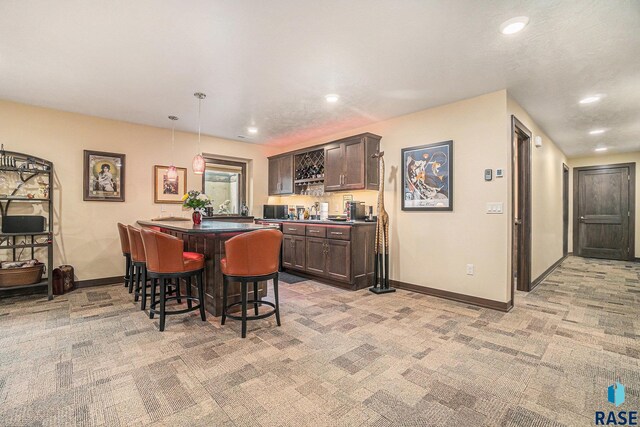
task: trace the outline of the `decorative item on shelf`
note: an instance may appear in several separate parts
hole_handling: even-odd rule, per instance
[[[74,289],[75,285],[74,278],[74,270],[72,266],[68,265],[62,265],[53,270],[53,295],[61,295],[70,291]]]
[[[241,216],[248,216],[249,214],[249,209],[245,202],[243,202],[241,207],[241,211],[240,212]]]
[[[84,173],[83,182],[84,188],[83,201],[112,201],[125,202],[125,154],[112,153],[84,150]]]
[[[176,172],[176,179],[172,181],[168,178],[170,167],[158,165],[154,165],[154,202],[163,204],[168,203],[173,203],[178,204],[182,203],[182,196],[187,190],[187,168],[175,168]]]
[[[203,99],[206,98],[206,94],[197,91],[194,95],[198,100],[198,137],[197,154],[194,158],[192,164],[193,171],[195,174],[202,175],[205,170],[206,164],[205,160],[201,154],[200,148],[201,144],[201,104]]]
[[[384,152],[377,152],[370,157],[377,158],[379,162],[379,175],[378,206],[378,217],[376,225],[375,246],[374,271],[374,280],[373,285],[369,290],[374,293],[379,294],[395,292],[395,289],[390,287],[389,280],[389,217],[384,206],[384,189],[385,173]]]
[[[226,200],[221,204],[219,205],[218,214],[229,214],[230,212],[229,208],[230,208],[231,201],[230,200]]]
[[[172,183],[178,181],[178,175],[177,168],[173,165],[173,159],[170,165],[167,170],[166,176],[166,180]],[[175,122],[179,118],[176,116],[171,115],[167,117],[172,121],[172,135],[171,154],[171,158],[174,158],[175,134]]]
[[[197,225],[201,224],[202,218],[202,213],[205,208],[211,205],[212,201],[205,194],[200,192],[196,190],[192,190],[184,194],[182,198],[183,203],[183,207],[193,209],[192,217],[193,223]]]
[[[453,211],[453,165],[452,161],[453,150],[453,140],[439,143],[402,149],[402,186],[403,190],[402,205],[402,210],[411,211]]]

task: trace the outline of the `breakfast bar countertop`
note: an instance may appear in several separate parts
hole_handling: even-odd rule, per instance
[[[137,220],[139,225],[149,227],[157,227],[165,229],[177,231],[190,234],[210,234],[236,232],[243,232],[269,228],[273,228],[273,226],[253,223],[243,223],[227,222],[211,220],[202,221],[198,226],[191,221],[157,221]]]

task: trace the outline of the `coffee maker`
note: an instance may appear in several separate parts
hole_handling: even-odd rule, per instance
[[[366,217],[364,202],[356,201],[349,201],[347,205],[347,221],[360,220],[364,220]]]

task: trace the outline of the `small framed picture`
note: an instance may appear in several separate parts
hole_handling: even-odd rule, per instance
[[[402,186],[403,190],[402,205],[402,211],[453,211],[453,141],[444,141],[444,142],[402,149]]]
[[[168,166],[154,165],[154,202],[163,204],[170,203],[180,204],[183,203],[182,197],[187,191],[187,168],[176,168],[177,174],[177,178],[173,181],[168,179],[167,173],[169,168]]]
[[[84,150],[83,185],[83,201],[106,201],[125,202],[125,154],[103,152]]]

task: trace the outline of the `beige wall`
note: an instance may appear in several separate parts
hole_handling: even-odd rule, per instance
[[[153,164],[168,165],[173,158],[176,166],[189,168],[188,189],[201,189],[201,177],[191,173],[191,161],[195,153],[197,136],[190,133],[176,132],[175,154],[171,153],[170,130],[86,116],[8,102],[0,100],[0,140],[7,150],[23,152],[53,161],[55,169],[54,203],[55,223],[55,265],[66,263],[73,265],[80,280],[114,276],[123,274],[123,258],[121,254],[116,226],[117,221],[132,224],[139,219],[148,219],[166,214],[187,215],[179,205],[164,205],[167,212],[161,212],[161,205],[153,203]],[[83,149],[126,153],[126,199],[125,203],[107,202],[84,202],[82,193]],[[249,204],[254,214],[259,215],[267,198],[267,160],[261,146],[210,137],[203,137],[202,151],[209,154],[249,160],[249,175],[258,178],[250,181]],[[38,212],[22,206],[30,213]],[[10,213],[19,213],[12,207]]]
[[[515,115],[532,133],[533,137],[541,136],[543,140],[542,147],[536,148],[532,142],[531,155],[532,197],[532,244],[531,277],[533,281],[563,256],[562,183],[563,164],[567,164],[567,157],[520,106],[516,101],[508,96],[507,101],[509,135],[511,123],[511,115]]]
[[[585,166],[606,165],[624,163],[636,163],[636,184],[635,203],[636,207],[635,218],[635,244],[636,258],[640,252],[640,215],[638,211],[640,208],[640,196],[639,177],[640,171],[637,170],[637,165],[640,161],[640,152],[629,152],[631,153],[608,154],[604,153],[587,157],[575,158],[569,159],[569,166],[571,167],[570,178],[570,207],[569,250],[573,251],[573,168]]]
[[[391,219],[391,279],[504,302],[509,301],[508,266],[508,214],[490,215],[485,213],[486,202],[503,202],[506,210],[509,190],[508,178],[496,179],[491,182],[483,181],[484,168],[509,168],[510,155],[505,125],[506,115],[506,90],[485,95],[381,122],[291,147],[270,149],[270,155],[368,131],[382,136],[381,146],[385,153],[386,166],[385,187],[385,205]],[[454,183],[454,212],[403,212],[400,207],[401,183],[400,169],[402,148],[450,140],[454,141]],[[475,264],[475,276],[466,275],[466,264]],[[375,192],[369,192],[370,200],[375,201]]]

